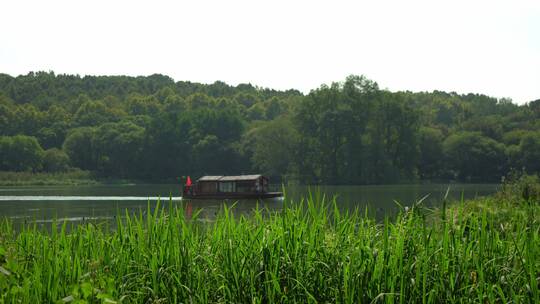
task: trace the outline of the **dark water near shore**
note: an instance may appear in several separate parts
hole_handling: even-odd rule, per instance
[[[44,225],[55,219],[72,222],[93,221],[112,219],[118,214],[132,213],[155,208],[158,198],[165,205],[182,206],[188,215],[201,208],[200,219],[212,221],[224,202],[215,200],[199,201],[181,200],[181,193],[179,185],[101,185],[99,186],[41,186],[19,187],[0,187],[0,219],[9,218],[16,223],[35,221]],[[405,206],[409,206],[427,195],[424,204],[428,206],[436,206],[441,203],[446,191],[450,187],[448,198],[452,200],[468,199],[493,194],[499,185],[491,184],[431,184],[427,185],[392,185],[370,186],[319,186],[315,187],[299,186],[285,186],[288,201],[298,203],[301,198],[307,196],[310,192],[314,195],[323,194],[330,198],[335,196],[341,209],[367,209],[374,217],[380,218],[398,211],[396,201]],[[234,210],[235,214],[244,214],[249,215],[256,206],[278,211],[283,207],[283,199],[270,199],[261,201],[244,200],[236,202]],[[235,202],[227,202],[230,206]]]

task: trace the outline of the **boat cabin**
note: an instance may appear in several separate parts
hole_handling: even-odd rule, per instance
[[[269,192],[269,185],[268,178],[262,175],[259,174],[255,175],[223,176],[204,176],[200,178],[192,185],[187,185],[184,189],[184,197],[189,198],[203,197],[222,198],[228,198],[235,197],[239,198],[250,197],[273,197],[282,196],[282,192]]]
[[[241,175],[239,176],[204,176],[198,179],[196,183],[195,191],[202,194],[205,193],[247,193],[268,192],[268,179],[261,175]]]

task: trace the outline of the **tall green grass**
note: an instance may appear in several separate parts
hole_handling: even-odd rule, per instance
[[[431,215],[416,207],[382,223],[375,222],[364,213],[340,211],[335,201],[313,196],[298,203],[285,205],[281,212],[268,214],[256,209],[251,217],[233,216],[232,207],[224,206],[213,224],[202,224],[195,215],[188,219],[183,208],[170,202],[134,215],[126,214],[113,223],[80,225],[69,230],[66,223],[54,223],[51,231],[40,231],[36,225],[29,225],[16,233],[10,221],[4,221],[0,228],[0,303],[282,303],[286,302],[311,303],[540,303],[540,247],[538,205],[522,204],[514,208],[506,221],[500,221],[487,211],[462,214],[463,208],[449,208],[444,217],[439,214]]]

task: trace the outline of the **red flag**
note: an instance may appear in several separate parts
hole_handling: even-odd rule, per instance
[[[187,177],[186,186],[191,186],[192,184],[192,182],[190,176]]]

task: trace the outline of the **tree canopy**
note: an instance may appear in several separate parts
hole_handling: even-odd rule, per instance
[[[0,170],[61,172],[73,168],[95,171],[99,176],[144,179],[173,179],[184,175],[262,173],[277,178],[292,179],[307,183],[344,184],[367,184],[403,182],[423,180],[438,181],[455,180],[477,182],[494,182],[513,169],[540,173],[540,99],[524,105],[517,105],[504,98],[499,99],[481,94],[459,94],[452,92],[392,92],[379,88],[377,83],[363,76],[351,75],[343,81],[321,86],[306,94],[294,90],[280,91],[244,84],[232,86],[219,81],[209,84],[175,81],[169,77],[157,74],[145,77],[58,75],[52,72],[35,72],[15,77],[0,73]]]

